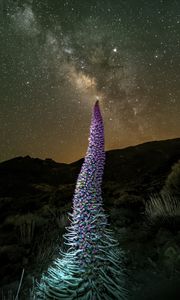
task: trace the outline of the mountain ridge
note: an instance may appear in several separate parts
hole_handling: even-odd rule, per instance
[[[106,151],[106,159],[104,177],[104,181],[115,181],[123,185],[128,181],[128,183],[136,180],[140,184],[145,181],[146,182],[151,179],[152,175],[156,177],[161,175],[166,176],[175,162],[180,158],[180,138],[166,140],[149,142],[121,149],[117,149]],[[15,182],[19,180],[23,182],[33,183],[34,182],[38,183],[43,182],[57,186],[60,184],[70,184],[75,183],[84,159],[82,158],[74,162],[69,164],[56,162],[49,158],[45,160],[28,156],[23,157],[19,156],[0,163],[0,195],[1,193],[1,185],[5,180]]]

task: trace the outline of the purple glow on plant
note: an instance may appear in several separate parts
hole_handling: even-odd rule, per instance
[[[55,260],[54,265],[48,269],[48,275],[43,275],[39,285],[37,294],[39,299],[53,299],[57,300],[62,299],[100,300],[111,299],[115,299],[119,300],[124,299],[126,294],[122,286],[123,276],[121,266],[121,257],[122,253],[117,246],[117,242],[113,237],[113,232],[108,227],[107,217],[104,212],[101,187],[105,162],[104,139],[104,130],[103,123],[98,100],[94,106],[90,129],[89,143],[85,158],[78,177],[73,199],[73,211],[71,215],[71,223],[64,237],[69,248],[67,252],[63,254],[62,258]]]

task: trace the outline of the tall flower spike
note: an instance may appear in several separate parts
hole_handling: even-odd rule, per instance
[[[107,218],[104,212],[102,198],[101,187],[103,175],[105,159],[104,142],[104,131],[103,122],[98,101],[94,105],[91,123],[88,149],[78,177],[75,191],[73,199],[73,212],[71,215],[71,222],[64,237],[69,248],[67,252],[61,252],[61,257],[55,260],[52,267],[48,269],[47,274],[43,274],[41,280],[36,289],[36,299],[52,299],[57,300],[62,299],[97,300],[126,299],[126,293],[124,287],[124,278],[121,263],[123,252],[118,248],[118,243],[113,237],[113,233],[108,227]]]

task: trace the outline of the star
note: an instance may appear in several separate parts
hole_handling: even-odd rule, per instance
[[[117,52],[117,48],[113,48],[113,52],[117,53],[115,52]]]

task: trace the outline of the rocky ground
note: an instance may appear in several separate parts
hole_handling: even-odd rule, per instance
[[[124,251],[124,262],[129,300],[149,300],[154,299],[175,300],[180,298],[180,224],[179,219],[166,219],[150,220],[147,216],[145,208],[150,194],[160,192],[173,165],[180,157],[180,138],[175,140],[147,143],[142,145],[121,150],[115,150],[107,152],[106,166],[104,175],[103,190],[104,207],[108,217],[110,225],[119,241],[120,246]],[[63,245],[62,236],[68,223],[67,212],[71,211],[72,199],[76,181],[83,159],[70,165],[57,163],[49,159],[43,160],[26,157],[19,157],[0,164],[0,279],[1,299],[6,300],[12,300],[16,293],[22,272],[24,270],[20,299],[27,299],[34,279],[38,279],[42,271],[46,270],[51,260],[57,256],[59,247]]]

